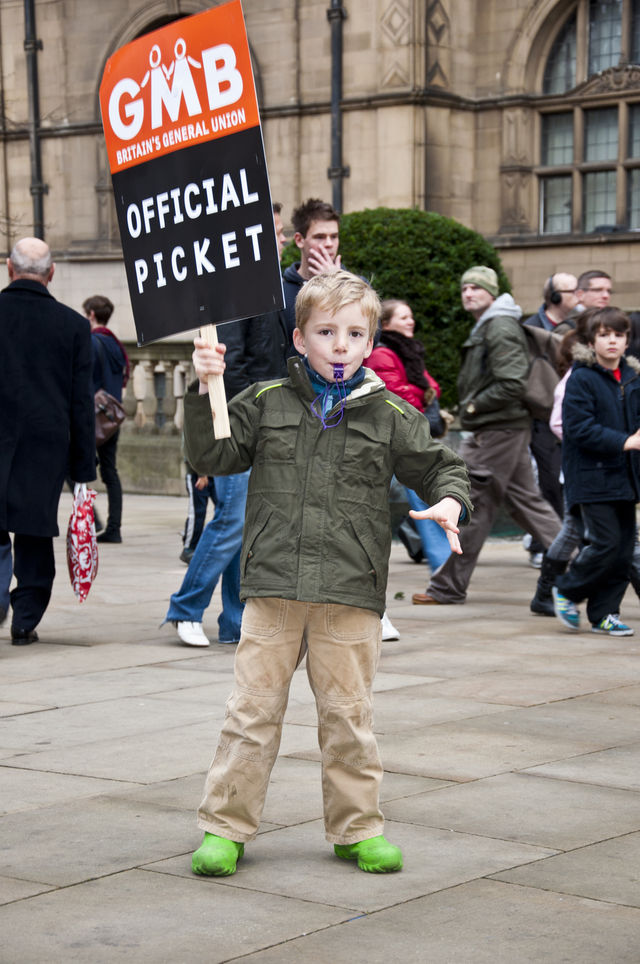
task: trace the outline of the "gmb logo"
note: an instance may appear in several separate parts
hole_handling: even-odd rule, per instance
[[[146,111],[150,110],[150,127],[155,130],[163,125],[163,108],[172,122],[177,122],[183,101],[189,117],[199,116],[207,107],[211,112],[238,102],[243,92],[243,78],[236,65],[237,61],[234,49],[230,44],[222,43],[202,50],[199,59],[189,56],[184,38],[177,38],[174,47],[174,59],[168,66],[163,63],[160,47],[155,43],[149,54],[149,67],[139,83],[131,77],[121,78],[115,85],[109,97],[108,108],[109,122],[114,134],[124,142],[135,138],[143,127]],[[206,107],[202,106],[203,95]]]

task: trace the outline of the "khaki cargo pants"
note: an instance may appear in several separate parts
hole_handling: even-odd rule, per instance
[[[311,603],[273,598],[252,598],[247,601],[235,663],[235,686],[229,701],[219,743],[206,780],[205,795],[198,812],[199,828],[237,842],[253,840],[258,830],[272,768],[277,756],[292,675],[306,652],[308,677],[317,704],[319,741],[322,757],[322,783],[326,837],[331,843],[350,844],[382,834],[384,821],[378,805],[382,768],[373,731],[371,687],[379,659],[381,634],[379,616],[372,611],[344,605]]]

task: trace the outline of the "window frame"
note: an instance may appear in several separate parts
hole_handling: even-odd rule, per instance
[[[576,86],[568,92],[540,95],[537,108],[536,155],[540,162],[532,168],[536,179],[538,206],[537,235],[543,239],[561,236],[545,230],[544,181],[551,177],[571,176],[570,208],[571,212],[571,230],[562,236],[593,236],[593,230],[585,227],[586,208],[584,195],[585,175],[605,171],[615,171],[615,223],[607,226],[607,231],[637,233],[640,229],[631,227],[631,171],[640,168],[640,143],[638,157],[631,157],[630,110],[636,106],[640,114],[640,89],[614,85],[608,90],[596,80],[609,70],[619,71],[633,68],[629,61],[631,51],[633,15],[640,16],[640,0],[622,0],[621,21],[622,34],[620,63],[587,78],[590,0],[577,0],[557,23],[549,38],[539,66],[538,89],[542,92],[548,60],[556,40],[572,17],[576,17]],[[608,108],[617,109],[618,129],[618,149],[616,159],[585,161],[585,127],[587,111]],[[552,114],[573,113],[574,154],[571,163],[549,165],[542,162],[544,118]]]

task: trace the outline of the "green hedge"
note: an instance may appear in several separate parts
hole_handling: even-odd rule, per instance
[[[344,265],[352,271],[369,279],[381,298],[399,298],[410,303],[416,322],[416,335],[425,345],[426,367],[442,386],[442,404],[450,407],[457,402],[456,381],[460,359],[460,347],[469,332],[472,319],[462,308],[460,301],[460,278],[466,269],[479,263],[493,267],[499,275],[501,291],[511,291],[496,250],[478,234],[452,219],[434,213],[411,209],[377,208],[342,215],[340,231],[340,251]],[[300,259],[298,248],[291,242],[283,252],[283,267]]]

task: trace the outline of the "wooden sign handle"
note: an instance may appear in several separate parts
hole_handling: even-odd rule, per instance
[[[216,439],[227,438],[231,436],[223,375],[209,375],[207,380],[213,421],[214,434]],[[202,327],[200,332],[201,336],[207,343],[209,347],[214,348],[218,343],[217,330],[215,324],[209,324]]]

